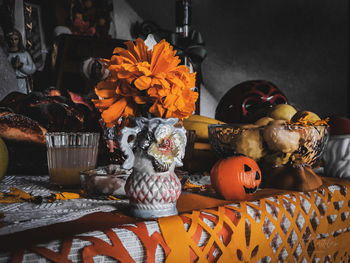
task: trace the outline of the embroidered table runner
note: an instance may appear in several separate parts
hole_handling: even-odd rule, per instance
[[[21,226],[21,231],[0,235],[0,243],[7,249],[15,249],[0,254],[0,261],[27,262],[36,262],[42,259],[48,259],[54,262],[113,262],[117,261],[124,262],[257,262],[293,261],[302,262],[322,261],[345,262],[350,261],[350,249],[348,243],[350,239],[350,181],[328,178],[323,178],[324,185],[317,190],[305,193],[267,189],[263,189],[252,196],[252,200],[243,202],[230,202],[194,194],[183,194],[178,201],[179,216],[175,216],[146,221],[138,220],[115,210],[119,202],[103,201],[97,205],[91,200],[82,205],[82,211],[78,213],[77,205],[70,206],[78,200],[59,201],[64,209],[59,209],[63,218],[55,222],[48,220],[42,214],[32,220],[39,227],[33,228]],[[6,216],[15,210],[14,206],[7,210],[2,207],[0,211]],[[19,215],[19,220],[12,225],[30,224]],[[4,178],[12,181],[30,180],[26,177],[11,178]],[[34,214],[44,204],[31,207]],[[23,189],[29,186],[28,182],[23,181]],[[93,213],[82,212],[94,207]],[[35,183],[38,193],[40,190],[40,183]],[[36,179],[40,182],[46,178]],[[79,199],[82,204],[85,199]],[[40,227],[39,223],[46,222]]]

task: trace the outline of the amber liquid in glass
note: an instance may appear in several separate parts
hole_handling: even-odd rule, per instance
[[[80,186],[80,172],[85,170],[94,169],[96,164],[98,148],[97,146],[83,147],[76,147],[72,146],[70,147],[48,148],[48,163],[50,178],[51,183],[61,186]]]

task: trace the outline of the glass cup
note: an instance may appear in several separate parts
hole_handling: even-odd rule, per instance
[[[49,132],[45,134],[46,138],[47,151],[48,167],[50,178],[50,182],[61,187],[78,187],[80,184],[80,171],[90,170],[95,168],[97,159],[100,133],[79,132],[75,133],[59,132]]]

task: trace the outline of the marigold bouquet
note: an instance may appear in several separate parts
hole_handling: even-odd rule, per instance
[[[125,42],[127,49],[118,47],[114,49],[113,55],[110,60],[106,60],[111,75],[105,80],[98,83],[95,89],[95,93],[100,98],[93,101],[96,107],[102,112],[101,116],[105,122],[107,127],[112,127],[122,118],[127,119],[131,116],[144,116],[150,114],[156,117],[168,118],[175,117],[182,119],[186,118],[191,115],[195,109],[195,103],[198,98],[198,93],[192,90],[195,85],[196,77],[196,73],[190,73],[189,68],[184,65],[179,65],[180,59],[175,55],[176,51],[167,41],[163,40],[158,43],[154,46],[153,50],[149,50],[142,39],[138,38],[135,45],[133,41]]]

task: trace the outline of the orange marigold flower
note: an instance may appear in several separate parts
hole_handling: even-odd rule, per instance
[[[164,118],[175,117],[182,119],[192,115],[195,108],[195,103],[198,98],[198,93],[191,90],[195,85],[196,77],[196,73],[190,73],[188,67],[179,64],[181,59],[175,56],[176,52],[170,44],[164,40],[155,45],[153,50],[149,50],[142,39],[138,38],[135,42],[131,41],[125,42],[127,49],[118,47],[114,49],[113,55],[108,62],[109,66],[110,76],[107,80],[102,81],[95,87],[95,92],[99,99],[93,101],[95,105],[102,113],[102,117],[109,128],[117,122],[120,117],[139,116],[142,114],[141,110],[146,104],[149,108],[148,111],[155,116]]]

